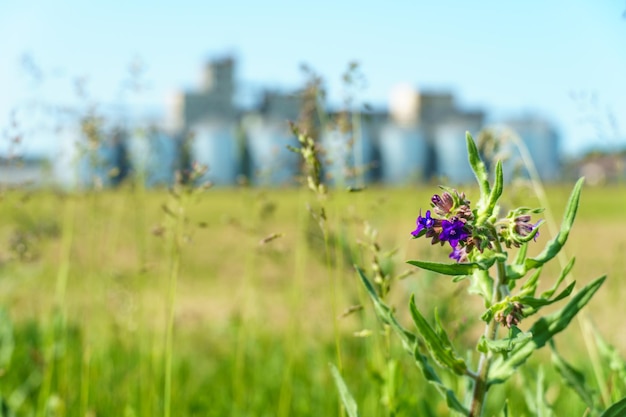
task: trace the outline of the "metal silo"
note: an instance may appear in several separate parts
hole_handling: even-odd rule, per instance
[[[133,172],[137,179],[141,180],[147,187],[166,186],[173,184],[175,171],[180,168],[180,142],[172,135],[157,129],[151,129],[146,132],[138,132],[130,137],[128,141],[128,153]]]
[[[124,174],[124,147],[122,138],[120,133],[107,134],[101,131],[97,140],[88,138],[84,131],[81,127],[76,126],[63,129],[60,133],[61,137],[60,155],[53,162],[53,174],[57,183],[66,188],[99,188],[114,185],[121,180]]]
[[[325,176],[330,184],[341,187],[348,186],[352,186],[361,187],[372,181],[373,177],[372,173],[374,148],[369,129],[366,125],[360,125],[351,131],[344,132],[337,128],[328,129],[323,133],[321,142],[325,155]]]
[[[249,121],[246,126],[246,138],[252,183],[256,185],[269,186],[279,186],[293,183],[298,172],[300,158],[298,154],[289,150],[287,146],[298,147],[298,141],[286,123],[258,119]]]
[[[474,181],[474,175],[468,161],[466,142],[466,132],[469,131],[475,139],[482,126],[483,120],[483,113],[461,113],[450,116],[434,129],[433,146],[434,146],[436,171],[437,175],[444,178],[448,182],[452,184],[462,184]]]
[[[427,173],[425,171],[427,165],[428,153],[428,149],[424,134],[417,126],[403,126],[392,124],[388,124],[381,129],[379,143],[380,158],[382,178],[383,182],[387,184],[400,185],[414,183],[423,179]]]
[[[559,140],[556,133],[549,123],[542,119],[533,117],[528,117],[523,119],[512,121],[506,124],[517,136],[523,143],[526,147],[537,171],[542,180],[547,181],[554,181],[560,178]],[[519,151],[516,150],[515,155],[519,155]]]
[[[210,181],[216,185],[235,185],[240,172],[241,160],[239,153],[237,142],[236,129],[235,125],[231,123],[222,123],[215,121],[195,125],[191,130],[190,149],[192,162],[197,162],[205,166],[209,169],[200,181]]]

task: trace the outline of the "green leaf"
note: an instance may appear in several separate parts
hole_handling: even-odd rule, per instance
[[[527,255],[528,245],[527,243],[523,243],[520,247],[518,251],[512,264],[510,265],[505,265],[506,275],[508,283],[509,290],[512,291],[516,286],[516,281],[524,276],[527,272],[525,264],[525,260]]]
[[[410,311],[419,333],[423,339],[429,352],[434,360],[441,366],[447,368],[457,374],[462,375],[466,374],[467,370],[467,366],[464,360],[457,356],[447,336],[443,337],[439,337],[435,331],[421,314],[415,304],[415,299],[412,295],[410,302]]]
[[[449,338],[446,332],[441,323],[439,313],[437,308],[436,307],[434,311],[435,327],[435,331],[437,335],[444,343],[445,344],[451,347],[452,343]]]
[[[423,269],[432,271],[440,274],[456,276],[461,275],[470,275],[474,269],[477,265],[473,263],[461,263],[447,264],[427,261],[411,260],[412,261],[407,261],[407,263],[418,267]]]
[[[411,353],[413,353],[414,345],[417,341],[416,335],[410,332],[398,323],[390,308],[380,300],[373,286],[359,267],[355,266],[359,276],[373,302],[376,313],[383,322],[391,326],[391,327],[400,337],[404,347]]]
[[[437,390],[446,400],[447,406],[451,409],[459,412],[464,415],[468,415],[469,412],[458,399],[453,390],[445,386],[435,371],[430,365],[426,356],[422,354],[416,345],[414,352],[414,357],[416,364],[421,370],[426,380],[434,386]]]
[[[480,295],[484,299],[486,308],[488,307],[491,301],[493,289],[493,279],[489,275],[488,271],[479,269],[475,269],[471,277],[471,284],[468,289],[468,293]]]
[[[519,297],[518,301],[528,308],[524,308],[524,315],[527,316],[531,315],[535,313],[541,308],[559,301],[565,298],[571,294],[575,285],[575,282],[572,282],[559,294],[553,299],[542,298],[528,297]]]
[[[339,393],[342,402],[349,417],[359,417],[357,405],[342,377],[338,370],[333,364],[329,364],[333,378]]]
[[[507,417],[512,416],[512,413],[510,409],[509,400],[507,399],[506,398],[505,403],[503,410],[503,417]]]
[[[626,397],[615,403],[600,415],[600,417],[623,417],[626,413]]]
[[[618,374],[619,378],[626,383],[626,362],[618,350],[613,346],[605,341],[600,334],[595,328],[591,328],[599,351],[603,358],[608,364],[610,369]]]
[[[495,340],[489,340],[483,335],[481,338],[477,347],[478,351],[485,353],[489,351],[496,353],[504,353],[509,352],[518,344],[526,341],[532,337],[531,332],[523,332],[515,326],[511,328],[511,336],[507,338]]]
[[[521,245],[516,255],[516,257],[513,263],[516,265],[523,265],[526,258],[528,246],[526,243]]]
[[[568,201],[559,233],[552,240],[548,242],[546,246],[542,252],[534,258],[526,259],[526,265],[527,269],[536,268],[549,261],[557,255],[567,240],[574,221],[576,216],[583,184],[584,182],[584,178],[580,178],[574,187]]]
[[[522,286],[519,292],[520,296],[534,296],[538,285],[538,281],[542,271],[542,267],[539,267],[531,276]]]
[[[455,392],[445,386],[435,371],[430,365],[427,358],[420,352],[420,342],[415,335],[402,327],[397,321],[393,315],[391,309],[382,302],[378,296],[374,288],[361,269],[355,266],[357,272],[374,304],[375,310],[382,321],[389,325],[398,334],[402,341],[404,348],[413,355],[417,366],[419,367],[427,381],[435,386],[437,390],[446,400],[448,407],[461,413],[467,415],[469,412],[456,397]]]
[[[466,131],[466,139],[469,163],[476,177],[481,193],[481,199],[486,200],[490,194],[490,187],[488,179],[488,173],[485,164],[481,159],[475,143],[470,133]]]
[[[550,345],[552,352],[552,362],[556,369],[568,386],[573,389],[590,409],[598,409],[594,398],[597,393],[587,385],[584,374],[565,361],[563,357],[557,351],[553,341],[551,341]]]
[[[506,265],[506,276],[510,283],[511,281],[517,280],[521,278],[526,275],[527,269],[525,263],[524,264],[520,264]]]
[[[477,267],[483,270],[488,270],[494,265],[496,261],[507,261],[507,253],[502,253],[485,250],[483,254],[478,254],[477,258],[474,263]]]
[[[489,373],[489,384],[501,383],[513,375],[516,369],[524,363],[534,351],[544,346],[552,337],[566,328],[574,317],[589,301],[605,280],[607,276],[602,276],[584,287],[576,294],[572,298],[564,308],[548,316],[542,318],[535,322],[529,331],[534,336],[525,343],[519,343],[507,357],[500,356],[494,359],[492,366]]]
[[[543,367],[539,366],[536,371],[534,369],[530,377],[524,375],[522,379],[523,394],[524,396],[526,405],[533,416],[542,417],[554,417],[554,413],[551,407],[546,400],[545,396],[546,388]],[[533,381],[535,385],[533,390]]]
[[[502,194],[503,190],[503,172],[501,159],[496,162],[495,173],[495,179],[493,187],[490,192],[487,204],[484,210],[484,213],[480,213],[479,216],[482,220],[486,220],[493,212],[498,201]]]
[[[554,285],[551,289],[544,292],[540,295],[543,298],[550,298],[558,288],[562,282],[569,273],[573,267],[575,263],[575,258],[574,256],[562,270],[559,276]]]

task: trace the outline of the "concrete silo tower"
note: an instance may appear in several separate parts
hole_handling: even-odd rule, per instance
[[[416,182],[424,179],[427,174],[426,170],[428,165],[428,145],[425,134],[420,123],[420,96],[413,86],[403,84],[395,87],[390,94],[389,105],[391,120],[381,128],[378,146],[380,154],[381,174],[383,182],[387,184],[402,185]]]

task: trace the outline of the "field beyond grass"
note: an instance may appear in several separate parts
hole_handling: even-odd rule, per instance
[[[452,284],[449,278],[415,270],[404,262],[411,259],[447,259],[448,249],[429,245],[429,241],[409,239],[420,209],[427,210],[431,195],[440,191],[435,185],[418,188],[370,189],[355,193],[334,190],[325,203],[327,238],[312,217],[320,205],[306,190],[213,189],[181,200],[166,192],[123,189],[74,195],[45,191],[10,190],[0,193],[0,291],[4,312],[0,319],[0,396],[3,406],[18,416],[339,416],[341,411],[328,363],[339,367],[364,416],[385,416],[380,370],[387,341],[353,269],[355,263],[371,273],[374,243],[379,249],[385,271],[413,273],[393,285],[389,299],[408,328],[407,304],[412,293],[423,312],[431,314],[435,306],[462,349],[471,346],[482,329],[479,320],[481,300],[467,298],[465,284]],[[571,278],[580,286],[606,273],[609,277],[584,314],[602,336],[626,357],[626,334],[623,330],[626,264],[626,186],[585,187],[577,219],[564,252],[577,258]],[[394,338],[390,349],[398,360],[397,416],[448,415],[444,404]],[[546,374],[546,395],[560,416],[583,416],[585,406],[550,366],[549,355],[539,354],[537,359]],[[564,356],[593,379],[580,327],[574,323],[555,339]],[[507,397],[521,415],[534,415],[525,407],[520,386],[536,383],[530,370],[490,393],[489,417]],[[542,218],[555,218],[557,228],[572,185],[548,187],[549,209]],[[503,198],[504,205],[540,205],[530,190],[521,188]],[[547,224],[529,252],[538,253],[552,236]],[[550,287],[560,269],[557,264],[542,273],[542,286]],[[364,309],[343,317],[343,311],[360,304]],[[167,414],[166,391],[171,392],[171,414]],[[170,342],[167,331],[170,317],[174,321]],[[466,193],[472,202],[478,194],[469,188]],[[173,233],[181,239],[172,245]],[[168,314],[173,299],[174,314]],[[167,382],[167,367],[173,370]]]

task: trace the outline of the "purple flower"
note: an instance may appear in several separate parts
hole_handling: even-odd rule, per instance
[[[439,236],[439,241],[448,241],[453,249],[457,246],[459,242],[467,239],[469,235],[465,229],[465,223],[457,219],[453,219],[452,221],[442,220],[442,231]]]
[[[529,235],[532,231],[538,227],[539,221],[534,224],[530,223],[531,217],[530,215],[520,215],[514,219],[514,230],[519,236],[524,237]],[[537,238],[539,236],[539,232],[537,231],[533,238],[534,242]]]
[[[540,234],[540,233],[541,232],[537,231],[534,236],[532,240],[536,242],[537,238]],[[536,222],[533,226],[533,230],[539,225],[540,221]]]
[[[422,217],[421,212],[417,219],[417,228],[413,231],[411,233],[414,237],[418,237],[419,233],[423,230],[427,230],[431,228],[435,225],[435,219],[431,218],[431,214],[430,210],[428,210],[425,217]]]
[[[456,260],[458,262],[463,262],[467,261],[467,252],[465,247],[457,246],[458,247],[453,247],[453,249],[448,258]]]
[[[454,205],[454,201],[452,197],[448,192],[444,192],[441,196],[439,195],[433,195],[431,199],[432,205],[433,203],[435,213],[441,216],[445,216],[450,212]]]

